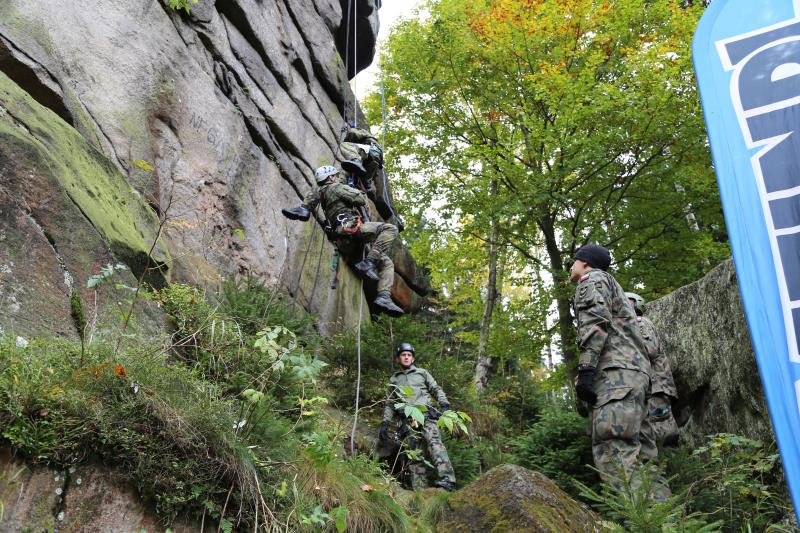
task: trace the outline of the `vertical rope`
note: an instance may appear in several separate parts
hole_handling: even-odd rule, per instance
[[[357,107],[357,85],[356,76],[358,64],[357,61],[357,46],[354,45],[357,41],[357,0],[354,6],[354,13],[353,22],[354,26],[353,31],[353,40],[354,44],[353,49],[353,66],[354,70],[353,85],[353,123],[354,127],[358,128]]]
[[[347,86],[349,86],[349,58],[350,40],[351,12],[353,0],[348,0],[347,18],[346,35],[345,58],[345,70],[346,86],[344,89],[343,109],[342,116],[346,124],[348,123],[347,116],[347,105],[348,101],[347,92]],[[355,39],[355,32],[354,34],[354,41]],[[355,65],[354,70],[355,72]]]
[[[361,369],[361,326],[363,311],[363,303],[364,299],[363,288],[363,280],[362,278],[359,306],[359,320],[357,328],[357,378],[356,385],[355,408],[353,424],[350,439],[350,450],[351,456],[355,456],[355,434],[357,425],[359,409],[360,397]]]

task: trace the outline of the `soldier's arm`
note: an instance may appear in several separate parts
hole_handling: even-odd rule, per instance
[[[315,210],[320,201],[319,189],[314,188],[311,192],[306,195],[303,200],[303,204],[308,207],[311,211]]]
[[[440,405],[444,403],[449,405],[449,402],[441,386],[437,383],[433,377],[429,372],[425,371],[425,380],[428,391],[431,395],[435,397],[437,401]]]
[[[347,185],[341,184],[337,184],[335,190],[336,195],[352,206],[362,206],[366,205],[366,200],[364,194],[360,191]]]
[[[678,397],[676,388],[671,370],[671,366],[662,346],[656,329],[652,322],[648,319],[643,317],[642,322],[648,330],[648,333],[651,337],[654,348],[653,358],[651,362],[653,382],[653,389],[664,393],[674,398]]]
[[[611,322],[611,296],[609,288],[604,280],[596,279],[589,279],[580,283],[576,291],[575,305],[578,316],[578,337],[580,345],[580,352],[579,365],[589,365],[593,367],[597,366],[608,336],[608,327]]]
[[[394,406],[395,401],[394,398],[394,392],[395,388],[390,378],[389,384],[387,388],[385,399],[385,405],[383,413],[382,422],[389,422],[393,419],[395,411]]]

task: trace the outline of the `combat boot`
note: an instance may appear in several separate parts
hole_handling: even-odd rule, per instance
[[[355,264],[354,267],[360,274],[377,282],[380,278],[376,269],[376,264],[374,260],[368,258],[361,261]]]
[[[447,491],[454,491],[455,489],[455,485],[453,482],[445,480],[439,480],[434,483],[435,486],[443,489]]]
[[[367,172],[360,158],[355,158],[341,162],[341,166],[345,171],[355,173],[362,177],[367,175]]]
[[[282,209],[282,214],[286,217],[292,220],[298,220],[305,221],[309,220],[310,216],[310,210],[304,205],[293,208],[286,208]]]
[[[396,305],[392,300],[388,292],[383,292],[378,294],[373,303],[386,314],[395,317],[403,315],[404,313],[403,309]]]

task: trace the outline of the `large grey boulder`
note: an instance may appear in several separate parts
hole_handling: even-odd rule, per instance
[[[674,409],[683,437],[690,444],[701,442],[705,435],[721,432],[736,433],[759,439],[770,439],[774,438],[746,321],[741,304],[734,266],[730,259],[716,267],[703,278],[647,305],[645,314],[655,323],[665,352],[670,360],[680,398]]]
[[[359,21],[355,35],[359,58],[348,63],[362,69],[372,58],[378,24],[375,0],[331,0],[262,2],[258,0],[198,1],[189,14],[169,8],[164,1],[90,0],[83,2],[7,0],[0,11],[0,70],[34,102],[52,112],[53,120],[74,129],[85,141],[84,149],[102,158],[122,178],[121,195],[133,194],[161,226],[159,244],[168,256],[161,271],[165,280],[189,282],[214,289],[221,279],[248,273],[288,289],[307,310],[320,314],[321,322],[336,328],[357,323],[361,284],[342,263],[338,290],[329,289],[331,272],[318,266],[330,264],[333,248],[318,229],[282,218],[280,208],[296,204],[311,189],[313,168],[335,162],[341,127],[353,116],[355,103],[342,57],[348,7]],[[61,333],[69,327],[53,328],[51,323],[61,323],[68,304],[58,257],[39,239],[37,273],[18,268],[4,274],[4,281],[15,287],[14,295],[0,294],[0,325],[24,334]],[[35,237],[23,198],[11,185],[24,172],[16,153],[4,143],[0,145],[0,185],[5,193],[0,221],[7,234]],[[26,306],[23,288],[34,280],[52,286],[47,314],[28,324],[8,318],[8,305]],[[104,237],[105,229],[89,219],[64,221],[64,233],[89,222],[101,236],[93,273],[110,259],[127,262]],[[421,290],[417,278],[404,285],[402,273],[416,271],[412,264],[398,273],[396,290],[410,306],[418,300],[407,294],[410,289]],[[31,195],[65,194],[63,189],[54,191],[41,179],[26,186]],[[56,251],[65,246],[59,234],[44,232]],[[56,168],[52,181],[61,182]]]
[[[525,532],[548,533],[577,532],[601,532],[600,518],[584,504],[577,502],[543,474],[514,465],[502,465],[492,469],[466,487],[453,494],[448,500],[437,526],[437,531],[460,532]]]

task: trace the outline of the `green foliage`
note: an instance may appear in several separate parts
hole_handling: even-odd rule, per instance
[[[458,486],[462,487],[466,485],[481,474],[484,470],[482,462],[483,450],[468,439],[462,438],[457,438],[447,433],[443,433],[442,437],[454,470]]]
[[[218,310],[220,316],[235,320],[245,334],[256,334],[258,330],[264,326],[273,326],[280,325],[292,331],[310,349],[317,345],[316,337],[313,333],[313,317],[307,314],[296,312],[294,306],[285,302],[276,289],[269,290],[258,278],[249,275],[238,280],[227,280],[222,283],[221,289],[217,298],[221,304]]]
[[[167,0],[168,6],[175,10],[184,10],[188,15],[190,12],[190,6],[194,4],[198,3],[199,0]]]
[[[586,434],[587,420],[572,411],[549,409],[543,412],[540,419],[521,435],[510,441],[512,459],[515,463],[540,472],[554,480],[560,487],[574,496],[578,495],[573,484],[573,479],[588,485],[595,485],[599,480],[593,468],[588,466],[593,464],[590,438]]]
[[[719,434],[708,437],[706,444],[692,451],[680,450],[668,456],[668,470],[673,477],[673,485],[685,489],[688,509],[724,521],[724,531],[764,531],[772,527],[774,531],[791,516],[792,512],[778,453],[773,443],[766,443],[731,434]]]
[[[304,518],[330,529],[407,531],[409,521],[404,509],[389,496],[390,488],[378,466],[363,459],[346,461],[340,457],[341,435],[327,426],[316,409],[327,402],[314,385],[325,364],[305,350],[319,342],[315,335],[300,336],[290,328],[269,321],[285,315],[279,298],[267,302],[279,308],[240,328],[236,318],[239,312],[253,319],[252,306],[223,306],[207,301],[196,288],[175,284],[154,292],[152,297],[170,316],[176,329],[169,355],[158,340],[152,345],[139,338],[138,349],[117,350],[98,341],[88,347],[81,365],[74,365],[82,347],[72,342],[38,339],[21,349],[8,340],[0,343],[0,438],[31,460],[64,467],[90,456],[104,460],[126,471],[144,499],[154,506],[166,524],[180,515],[204,516],[218,523],[221,530],[252,530],[256,512],[262,518],[270,513],[292,531],[305,528]],[[258,298],[230,293],[228,302],[254,301]],[[330,491],[322,496],[317,485],[324,480]],[[263,295],[262,288],[242,288]],[[96,283],[111,278],[111,270]]]
[[[656,531],[667,533],[706,533],[720,530],[721,521],[708,523],[706,516],[701,513],[686,514],[683,494],[674,494],[662,501],[654,501],[654,494],[658,491],[661,482],[659,473],[653,469],[644,469],[630,476],[620,473],[618,486],[603,484],[599,492],[579,482],[575,482],[582,497],[594,503],[604,516],[612,521],[604,524],[604,530],[616,533],[650,533]]]
[[[397,25],[381,58],[386,94],[372,94],[365,103],[371,123],[386,128],[386,144],[405,156],[386,158],[397,202],[409,222],[405,237],[416,259],[431,270],[432,285],[448,296],[445,304],[454,317],[455,338],[475,347],[486,302],[487,258],[497,227],[499,284],[503,296],[493,314],[487,353],[500,363],[524,358],[527,368],[537,367],[559,341],[563,359],[572,362],[574,332],[568,302],[572,292],[565,273],[575,249],[588,240],[611,246],[616,276],[624,286],[638,286],[646,297],[665,293],[694,280],[729,253],[715,180],[705,137],[705,131],[693,76],[690,40],[702,9],[678,7],[674,0],[625,0],[603,4],[592,0],[537,2],[518,0],[434,0],[425,5],[426,16]],[[552,313],[554,300],[558,303],[558,326],[540,318]]]

